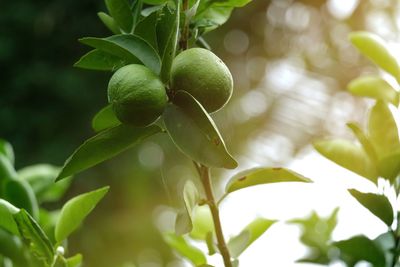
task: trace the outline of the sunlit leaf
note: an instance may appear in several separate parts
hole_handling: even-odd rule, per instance
[[[362,176],[367,178],[376,184],[377,178],[377,173],[376,168],[363,148],[349,141],[340,139],[333,139],[331,140],[326,140],[318,141],[314,143],[314,148],[321,154],[332,161],[341,166]]]
[[[252,186],[264,184],[283,182],[311,182],[311,180],[295,172],[288,169],[282,168],[256,168],[243,171],[235,175],[228,183],[225,191],[228,193],[245,188]]]
[[[188,233],[192,230],[193,225],[192,220],[192,214],[194,207],[198,204],[200,197],[200,196],[197,189],[195,184],[190,180],[186,181],[186,182],[184,186],[183,193],[183,197],[185,209],[184,213],[178,215],[177,218],[175,226],[175,231],[177,235],[182,235]]]
[[[206,258],[202,251],[195,247],[189,244],[182,236],[178,236],[174,234],[170,233],[166,233],[165,235],[164,233],[164,239],[166,243],[178,253],[182,256],[190,261],[196,266],[201,265],[199,266],[206,264],[207,262]]]
[[[360,192],[354,189],[350,189],[349,191],[352,196],[362,205],[386,224],[386,225],[391,226],[394,218],[392,206],[389,201],[384,195],[380,195],[371,193],[366,193]]]
[[[123,31],[127,33],[131,32],[133,25],[133,18],[131,10],[129,4],[127,0],[105,0],[106,5],[109,12],[115,21]]]
[[[350,82],[348,86],[348,90],[353,94],[357,96],[369,97],[378,100],[382,100],[382,101],[391,103],[396,106],[399,102],[399,95],[397,91],[386,81],[382,77],[378,76],[374,76],[364,76],[357,78]]]
[[[159,75],[161,68],[161,60],[157,52],[151,45],[141,38],[135,35],[131,34],[122,34],[118,35],[115,35],[105,38],[87,37],[79,39],[80,42],[89,46],[93,47],[121,58],[126,59],[130,63],[137,63],[141,62],[155,73]]]
[[[125,125],[121,125],[116,127],[102,131],[82,144],[70,157],[66,162],[61,172],[57,178],[59,180],[89,168],[97,164],[113,157],[134,145],[141,142],[142,140],[161,131],[160,127],[153,125],[143,128],[137,128]]]
[[[227,245],[229,250],[231,253],[232,257],[237,258],[243,252],[256,240],[267,230],[277,221],[272,220],[268,220],[263,218],[257,218],[252,222],[244,228],[240,234],[230,239]]]
[[[71,257],[66,259],[67,267],[77,267],[81,266],[82,262],[82,256],[81,254],[77,254]]]
[[[0,154],[2,154],[10,161],[11,165],[14,165],[15,159],[14,152],[13,148],[11,144],[5,140],[0,138]]]
[[[113,18],[107,14],[103,12],[98,12],[97,14],[99,18],[103,23],[112,33],[116,34],[120,34],[121,32],[118,26]]]
[[[95,49],[90,51],[86,54],[81,57],[74,65],[76,67],[93,70],[115,71],[123,66],[127,64],[127,62],[119,57],[98,49]]]
[[[120,125],[121,123],[117,118],[114,112],[111,104],[109,105],[108,105],[102,109],[93,117],[92,122],[92,128],[97,132]]]
[[[17,226],[13,218],[13,214],[19,213],[19,209],[7,201],[3,199],[0,199],[0,228],[2,228],[15,235],[19,235],[18,227]]]
[[[393,75],[396,79],[400,79],[400,69],[397,60],[388,47],[386,42],[382,38],[375,34],[368,32],[354,32],[350,33],[349,38],[353,45],[365,56],[384,70]]]
[[[76,230],[89,213],[93,210],[98,203],[105,195],[108,192],[109,188],[108,186],[77,196],[67,202],[62,208],[57,222],[55,228],[55,237],[56,241],[60,243],[66,239],[72,232]]]
[[[378,160],[378,158],[375,150],[369,138],[363,131],[356,123],[347,123],[348,128],[352,131],[354,135],[358,140],[369,157],[372,163],[377,164]]]
[[[203,205],[201,206],[197,206],[193,209],[192,214],[192,218],[193,228],[191,232],[190,233],[190,237],[194,239],[205,240],[206,240],[208,234],[211,234],[211,239],[214,232],[214,225],[211,212],[209,206],[207,205]]]
[[[176,104],[169,104],[165,110],[163,116],[166,128],[173,141],[182,152],[192,159],[209,167],[227,168],[230,169],[237,167],[237,163],[232,157],[227,150],[223,140],[212,119],[197,100],[196,100],[189,94],[183,91],[178,91],[174,100]]]

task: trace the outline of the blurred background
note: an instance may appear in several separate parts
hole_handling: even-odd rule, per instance
[[[336,239],[345,238],[361,232],[374,237],[386,228],[346,194],[346,188],[353,187],[369,189],[369,183],[317,155],[309,144],[314,140],[331,135],[352,139],[345,122],[354,121],[365,124],[364,119],[369,103],[346,92],[347,82],[363,73],[377,73],[376,69],[353,49],[347,39],[347,33],[356,30],[373,31],[392,43],[399,39],[400,21],[400,3],[396,0],[255,0],[248,6],[234,11],[231,19],[218,30],[206,36],[215,53],[225,61],[234,76],[235,88],[233,97],[227,107],[213,115],[230,150],[239,162],[239,169],[257,166],[287,166],[316,181],[311,185],[283,185],[263,186],[234,193],[222,203],[222,217],[227,237],[235,234],[255,217],[260,216],[281,221],[242,255],[241,266],[307,266],[293,263],[307,252],[298,241],[300,231],[296,226],[285,224],[286,220],[306,217],[313,209],[326,216],[340,205],[338,228],[333,232]],[[0,1],[0,136],[13,144],[15,150],[17,167],[44,162],[59,165],[86,139],[94,134],[90,126],[91,117],[107,103],[106,90],[111,73],[80,70],[71,67],[88,49],[76,41],[83,36],[103,37],[109,34],[97,17],[96,12],[106,10],[103,1],[87,0],[51,1],[33,0]],[[180,262],[163,242],[159,231],[173,229],[174,209],[182,206],[180,194],[185,179],[197,179],[191,162],[175,149],[166,135],[157,135],[109,162],[100,165],[79,175],[63,202],[72,196],[106,184],[112,185],[110,193],[71,240],[69,246],[71,253],[82,252],[88,267],[128,266],[134,262],[140,267],[186,266],[184,262]],[[213,172],[217,196],[221,194],[227,179],[234,173],[217,170]],[[219,258],[210,258],[219,267]]]

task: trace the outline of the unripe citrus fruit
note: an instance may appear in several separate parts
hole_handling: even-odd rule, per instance
[[[231,73],[223,61],[210,51],[202,48],[193,48],[181,52],[173,61],[171,72],[171,79],[172,89],[176,91],[181,90],[186,91],[196,98],[204,107],[209,112],[217,111],[225,105],[231,97],[233,88],[233,81]]]
[[[141,127],[149,125],[157,119],[162,113],[166,105],[168,99],[164,85],[159,79],[158,76],[145,66],[136,64],[132,64],[123,67],[117,70],[109,81],[108,90],[108,98],[113,107],[115,113],[117,117],[121,122]]]

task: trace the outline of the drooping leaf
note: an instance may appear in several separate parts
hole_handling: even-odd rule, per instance
[[[372,109],[369,115],[368,127],[369,135],[371,141],[378,155],[379,160],[380,159],[391,154],[392,152],[400,149],[400,143],[397,126],[392,114],[387,104],[381,101],[378,101]]]
[[[54,255],[54,251],[51,242],[33,218],[24,210],[21,210],[17,213],[13,214],[13,217],[18,227],[21,236],[24,242],[27,246],[36,259],[43,263],[43,266],[50,266],[53,260]]]
[[[193,225],[192,220],[192,213],[194,208],[198,203],[200,196],[198,191],[194,183],[190,180],[187,180],[184,186],[183,193],[183,197],[185,209],[184,213],[178,214],[175,226],[175,231],[177,235],[182,235],[188,233],[192,230]]]
[[[0,154],[2,154],[10,161],[11,165],[14,165],[15,159],[14,152],[13,148],[11,144],[5,140],[0,138]]]
[[[377,178],[377,173],[376,169],[374,165],[369,158],[367,154],[363,148],[346,140],[338,139],[334,139],[330,140],[326,140],[318,141],[314,143],[314,147],[320,154],[341,166],[362,176],[367,178],[376,184]]]
[[[372,33],[359,31],[350,33],[349,38],[353,45],[365,56],[384,70],[393,75],[396,79],[400,79],[400,69],[397,60],[388,47],[386,42],[382,38],[377,35]]]
[[[399,95],[397,91],[386,81],[382,77],[369,75],[370,76],[364,76],[357,78],[350,82],[348,86],[348,90],[353,94],[357,96],[369,97],[377,100],[381,100],[385,102],[391,103],[396,106],[399,102]]]
[[[311,180],[295,172],[285,168],[253,168],[240,172],[231,178],[226,187],[226,192],[228,193],[245,188],[252,186],[264,184],[283,182],[311,182]]]
[[[240,234],[234,237],[229,240],[227,245],[232,257],[237,258],[256,240],[267,230],[277,221],[272,220],[268,220],[263,218],[257,218],[243,229]]]
[[[109,12],[115,21],[119,26],[125,33],[130,33],[132,29],[133,25],[133,18],[131,10],[129,4],[127,0],[105,0],[106,5]]]
[[[386,267],[386,261],[384,253],[374,242],[365,236],[360,235],[350,238],[350,239],[337,242],[333,245],[339,249],[341,258],[346,262],[354,266],[357,262],[362,261],[366,261],[371,263],[375,267]]]
[[[366,208],[373,214],[381,220],[390,227],[392,225],[394,217],[393,212],[392,206],[387,198],[383,195],[376,194],[372,193],[366,193],[360,192],[354,189],[350,189],[349,191],[352,196],[362,205]]]
[[[156,29],[156,33],[157,37],[158,47],[162,61],[161,72],[161,80],[166,83],[170,77],[170,71],[173,60],[175,56],[178,36],[179,31],[180,9],[180,1],[175,1],[176,5],[175,10],[171,10],[171,8],[169,5],[165,5],[161,12],[160,18],[157,24]]]
[[[131,63],[137,63],[141,62],[155,73],[159,75],[161,68],[161,60],[157,52],[151,45],[141,38],[135,35],[131,34],[123,34],[119,35],[114,35],[106,38],[102,38],[88,37],[79,39],[79,41],[86,45],[90,46],[124,59]]]
[[[103,23],[112,33],[116,34],[120,34],[121,32],[118,26],[113,18],[107,14],[103,12],[98,12],[97,14],[99,18]]]
[[[194,160],[209,167],[227,168],[229,169],[236,168],[237,163],[232,157],[227,150],[223,140],[212,119],[198,101],[194,99],[191,95],[183,91],[178,91],[174,100],[175,104],[169,104],[165,110],[163,116],[166,128],[173,141],[180,150],[189,157]]]
[[[205,256],[202,251],[195,247],[189,244],[182,236],[178,236],[172,233],[167,233],[165,234],[164,235],[164,239],[167,244],[183,257],[187,259],[193,263],[196,266],[207,264],[207,261]]]
[[[0,199],[0,228],[2,228],[15,235],[19,235],[18,227],[17,226],[13,218],[13,214],[19,213],[19,209],[7,201],[3,199]]]
[[[106,129],[110,128],[115,127],[121,124],[121,123],[117,118],[114,112],[111,104],[103,108],[93,117],[92,122],[92,128],[96,131],[94,132],[99,132]]]
[[[98,203],[105,195],[108,192],[109,188],[108,186],[77,196],[67,202],[62,208],[57,222],[55,228],[55,240],[59,243],[65,240],[72,232],[76,230],[89,213],[93,210]]]
[[[138,23],[136,27],[135,26],[135,30],[134,34],[142,38],[150,44],[154,49],[158,51],[157,37],[156,32],[156,28],[158,17],[158,12],[154,12],[144,18],[140,21]]]
[[[107,71],[115,71],[123,66],[127,64],[127,62],[119,57],[98,49],[95,49],[90,51],[86,54],[81,57],[74,65],[74,67],[78,67],[84,69],[96,70]]]
[[[160,127],[153,125],[143,128],[137,128],[125,125],[121,125],[116,127],[102,131],[82,144],[67,160],[62,170],[57,178],[57,181],[61,179],[75,174],[113,157],[132,146],[140,142],[144,139],[161,131]]]
[[[16,265],[11,265],[14,266],[29,266],[23,249],[23,245],[20,239],[16,236],[0,228],[0,255],[4,256],[12,260],[12,262]],[[1,221],[1,216],[0,219]],[[1,259],[0,262],[1,264]]]
[[[52,165],[46,164],[39,164],[35,165],[29,166],[18,171],[18,177],[22,180],[24,180],[28,182],[33,190],[37,199],[38,203],[58,201],[62,197],[69,186],[71,179],[65,179],[62,181],[55,183],[54,182],[60,171],[60,168]]]

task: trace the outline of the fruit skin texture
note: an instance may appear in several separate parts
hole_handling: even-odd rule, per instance
[[[214,112],[222,108],[229,100],[232,94],[233,88],[233,81],[231,73],[223,61],[210,51],[202,48],[191,48],[180,53],[173,61],[171,72],[171,80],[172,90],[183,90],[188,92],[198,100],[208,112]]]
[[[118,119],[123,123],[139,127],[144,127],[154,122],[162,113],[167,103],[168,99],[164,85],[159,79],[158,76],[145,66],[136,64],[131,64],[118,69],[110,79],[108,87],[108,98]]]

